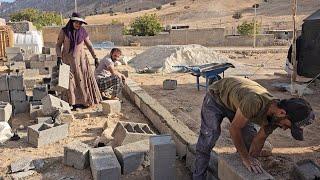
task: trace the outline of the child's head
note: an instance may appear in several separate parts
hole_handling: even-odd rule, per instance
[[[118,61],[122,53],[120,49],[118,48],[113,48],[110,53],[110,56],[113,62],[114,60],[114,62],[117,61]]]

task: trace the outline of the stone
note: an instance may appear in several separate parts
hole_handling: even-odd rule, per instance
[[[68,166],[71,166],[75,168],[80,170],[84,169],[88,167],[90,163],[89,160],[89,146],[79,141],[74,141],[76,142],[73,142],[64,147],[64,159],[63,163]]]
[[[15,173],[18,172],[31,170],[36,169],[41,169],[44,165],[44,161],[41,159],[36,159],[36,160],[29,157],[27,157],[18,160],[10,164],[11,173]]]
[[[21,113],[25,113],[29,111],[30,105],[28,101],[14,101],[13,103],[12,101],[14,112],[15,115]]]
[[[28,127],[27,133],[28,135],[27,139],[29,143],[36,147],[41,147],[50,144],[54,143],[67,137],[69,132],[69,125],[67,124],[60,124],[54,123],[56,124],[52,124],[42,123],[44,124],[39,124],[33,125]]]
[[[113,141],[115,147],[135,142],[146,139],[149,139],[150,136],[152,136],[156,135],[149,127],[148,125],[143,123],[123,122],[118,122],[112,133],[112,135],[114,138],[114,143]]]
[[[177,80],[176,80],[167,79],[163,81],[163,89],[166,90],[175,90],[177,87]]]
[[[55,122],[62,123],[69,123],[73,122],[75,118],[74,117],[73,113],[71,111],[65,110],[58,110],[53,116],[55,120]]]
[[[70,72],[70,66],[65,64],[63,64],[58,67],[54,67],[52,71],[50,87],[51,90],[57,91],[61,91],[61,92],[69,89],[69,77],[68,79]]]
[[[10,97],[11,101],[15,102],[16,101],[26,101],[27,99],[26,91],[24,90],[11,90],[10,93]]]
[[[36,101],[41,101],[41,99],[42,99],[46,96],[48,95],[48,86],[46,85],[39,85],[33,88],[33,100]]]
[[[116,155],[115,155],[111,146],[107,146],[103,147],[90,149],[90,154],[89,152],[90,158],[90,164],[92,175],[94,180],[110,179],[111,180],[119,180],[121,175],[121,167],[117,159]]]
[[[4,74],[0,75],[0,91],[5,91],[9,90],[8,83],[8,75]]]
[[[137,170],[137,169],[143,165],[146,166],[150,165],[149,152],[149,138],[145,140],[139,141],[114,148],[114,151],[118,159],[122,169],[122,174],[126,175]]]
[[[10,92],[8,91],[0,91],[0,101],[7,102],[11,102],[10,97]]]
[[[8,80],[9,90],[24,90],[25,88],[23,79],[23,75],[19,74],[11,74],[10,76],[9,74]]]
[[[53,122],[53,121],[52,117],[37,117],[36,119],[36,123],[39,124],[45,123],[48,124],[52,124]]]
[[[42,105],[33,105],[31,102],[30,105],[30,117],[33,121],[34,120],[38,117],[39,117],[43,116],[42,109]]]
[[[264,169],[262,174],[258,174],[252,173],[244,166],[241,159],[240,158],[239,154],[235,153],[231,153],[233,154],[219,154],[218,167],[218,176],[220,180],[231,180],[229,179],[236,180],[273,180],[274,178],[268,173],[267,173]]]
[[[20,172],[12,174],[11,173],[11,178],[14,180],[21,180],[26,179],[30,176],[31,176],[37,172],[33,170],[31,170],[24,172]]]
[[[175,169],[176,151],[176,147],[170,135],[158,135],[160,136],[156,136],[150,137],[150,164],[151,180],[160,180],[164,179],[169,180],[174,180],[176,175]]]
[[[102,105],[103,113],[107,115],[109,114],[120,113],[121,109],[121,104],[119,100],[105,100],[107,101],[102,101],[101,103]]]
[[[320,179],[320,169],[319,165],[314,162],[314,161],[309,159],[305,159],[305,160],[298,161],[293,167],[290,173],[290,179],[293,180],[313,180]]]
[[[12,105],[10,103],[6,102],[0,102],[0,121],[3,121],[8,122],[10,120],[12,113]]]
[[[70,111],[71,111],[71,109],[68,103],[54,96],[49,94],[41,100],[41,101],[43,105],[43,114],[46,115],[50,115],[50,116],[54,114],[57,110]]]

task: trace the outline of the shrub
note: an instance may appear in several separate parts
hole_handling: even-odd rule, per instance
[[[136,36],[153,36],[161,32],[162,28],[159,18],[155,15],[157,14],[149,14],[151,15],[146,14],[145,15],[138,17],[130,24],[131,28],[130,31],[129,29],[131,35]]]
[[[241,25],[240,24],[237,28],[239,34],[242,35],[253,35],[254,29],[254,22],[248,22],[247,21],[243,22]],[[256,23],[256,34],[258,33],[260,28],[260,24],[258,23]]]

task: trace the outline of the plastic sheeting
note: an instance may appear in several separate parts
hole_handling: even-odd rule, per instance
[[[9,124],[6,122],[0,122],[0,144],[3,143],[8,140],[13,136],[13,133],[11,132],[11,128]]]
[[[44,45],[42,36],[42,32],[38,31],[29,31],[25,33],[15,33],[14,36],[14,47],[19,47],[23,49],[27,55],[36,54],[40,54],[42,50],[43,45]]]

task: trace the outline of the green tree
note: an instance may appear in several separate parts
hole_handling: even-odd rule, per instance
[[[254,29],[254,22],[250,22],[244,21],[242,24],[237,27],[238,33],[241,35],[253,35]],[[258,23],[256,23],[256,34],[258,34],[261,25]]]
[[[145,15],[138,17],[130,24],[131,29],[129,31],[131,35],[136,36],[152,36],[156,35],[163,30],[159,19],[156,15],[157,14],[149,14],[151,15],[145,14]]]
[[[48,12],[40,11],[36,9],[28,8],[12,14],[10,16],[10,20],[13,22],[25,21],[24,20],[32,22],[37,28],[37,29],[41,29],[43,26],[54,25],[52,24],[58,25],[62,24],[59,14],[52,12]]]

